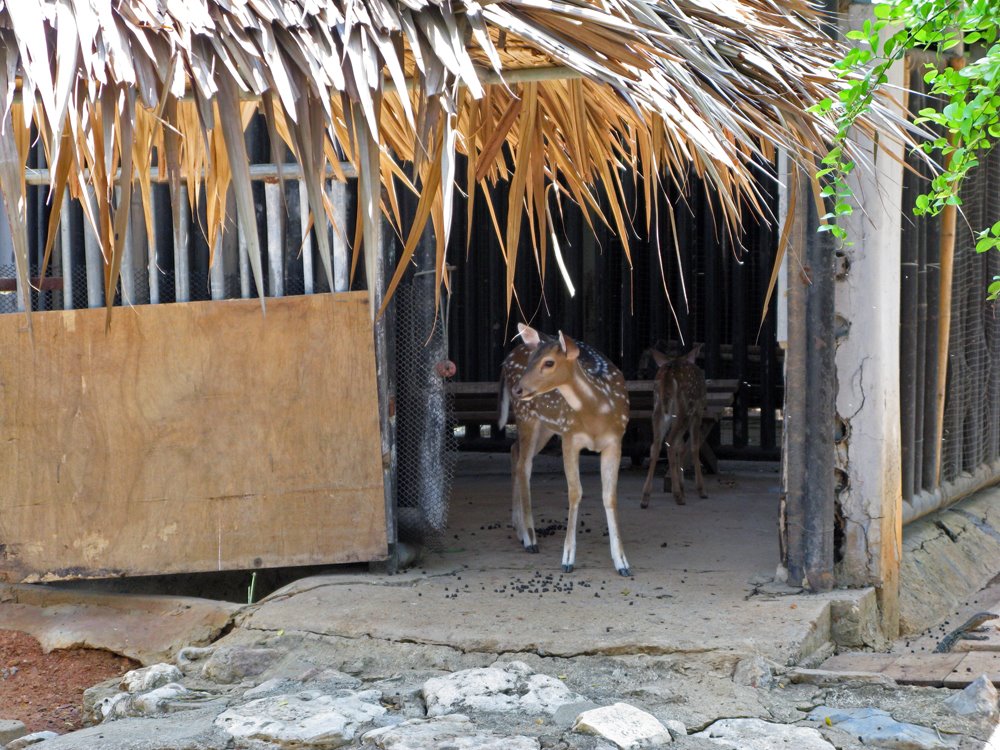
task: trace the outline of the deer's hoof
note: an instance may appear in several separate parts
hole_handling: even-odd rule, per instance
[[[574,569],[574,565],[569,565],[565,564],[561,566],[564,573],[572,573]]]
[[[539,548],[537,544],[532,544],[525,547],[526,551],[532,554],[536,554],[539,553]]]
[[[700,498],[705,499],[709,498],[708,497],[707,493],[703,492],[699,493]]]
[[[644,496],[640,504],[640,508],[646,509],[649,505],[649,496]]]
[[[675,497],[676,504],[679,505],[686,505],[686,503],[684,497]]]
[[[629,567],[618,568],[617,572],[622,576],[625,577],[631,577],[632,574]]]

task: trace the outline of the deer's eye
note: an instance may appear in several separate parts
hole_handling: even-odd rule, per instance
[[[555,361],[551,359],[544,360],[542,365],[544,369],[548,369],[554,367],[555,365]]]

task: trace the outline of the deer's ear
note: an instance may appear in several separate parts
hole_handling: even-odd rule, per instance
[[[670,359],[665,353],[655,348],[651,350],[652,356],[658,368],[662,367],[670,361]]]
[[[529,348],[533,350],[537,348],[541,342],[541,339],[538,331],[523,323],[518,323],[518,331],[523,341]]]
[[[696,359],[700,354],[703,347],[703,343],[699,343],[693,347],[691,351],[685,356],[686,361],[694,365]]]
[[[559,341],[560,347],[568,360],[575,360],[579,355],[579,348],[571,338],[564,335],[560,330],[559,335]]]

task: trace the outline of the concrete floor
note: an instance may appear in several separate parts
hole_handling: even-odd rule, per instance
[[[149,624],[131,623],[127,629],[127,653],[145,663],[170,657],[182,646],[210,641],[207,616],[217,631],[231,618],[237,630],[265,635],[297,632],[316,636],[447,647],[466,653],[556,656],[646,654],[714,658],[730,663],[743,654],[759,654],[780,664],[795,664],[817,654],[834,637],[830,612],[835,603],[871,603],[872,591],[838,591],[819,596],[773,594],[759,586],[777,567],[778,474],[776,464],[723,464],[721,475],[706,477],[707,499],[699,499],[691,486],[687,506],[677,506],[658,483],[649,509],[638,508],[645,472],[623,468],[619,485],[619,515],[625,549],[633,575],[622,579],[610,559],[596,456],[582,461],[584,492],[575,572],[562,574],[561,556],[566,510],[565,487],[560,457],[538,457],[532,491],[541,553],[527,554],[510,530],[509,457],[504,454],[462,454],[455,482],[447,535],[411,567],[395,575],[373,573],[364,565],[334,567],[324,572],[313,570],[254,605],[240,608],[227,603],[180,599],[176,596],[154,597],[132,580],[130,594],[92,582],[70,587],[13,587],[0,598],[0,626],[28,630],[50,647],[83,644],[120,650],[121,608],[130,608],[141,619],[148,608]],[[135,594],[141,591],[153,603],[139,608]]]
[[[825,596],[772,596],[756,593],[751,578],[772,575],[777,565],[778,474],[776,465],[728,464],[719,476],[707,477],[708,499],[699,499],[692,490],[684,507],[658,490],[647,510],[638,508],[644,472],[623,468],[619,488],[619,516],[632,578],[618,577],[610,558],[596,456],[585,458],[582,468],[584,493],[575,572],[561,573],[562,528],[567,510],[560,457],[542,456],[537,459],[533,483],[536,529],[552,531],[539,539],[540,554],[525,553],[510,529],[509,458],[503,454],[462,454],[455,482],[448,533],[438,551],[428,552],[415,566],[394,577],[352,572],[310,577],[276,592],[240,621],[242,627],[267,630],[296,629],[320,634],[446,645],[466,651],[523,652],[565,656],[593,653],[703,653],[711,651],[759,653],[780,663],[798,662],[830,638],[830,601],[855,597],[857,592],[838,592]]]

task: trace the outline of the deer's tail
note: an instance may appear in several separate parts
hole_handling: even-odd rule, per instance
[[[498,386],[499,409],[498,428],[502,431],[507,423],[509,414],[510,398],[510,391],[505,377],[501,376]]]

